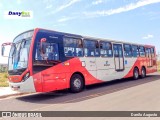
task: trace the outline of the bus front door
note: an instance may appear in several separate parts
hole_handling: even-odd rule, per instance
[[[113,44],[114,57],[115,69],[117,71],[123,71],[124,69],[124,60],[123,53],[122,44]]]

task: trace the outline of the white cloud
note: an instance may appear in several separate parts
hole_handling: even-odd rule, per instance
[[[101,3],[103,3],[104,0],[96,0],[92,2],[92,5],[97,5]]]
[[[142,37],[142,39],[150,39],[154,37],[153,35],[149,34],[146,36]]]
[[[71,6],[71,5],[76,4],[74,3],[81,1],[79,0],[71,0],[68,4],[60,6],[58,10],[59,10],[59,11]]]
[[[64,4],[59,7],[57,7],[59,8],[55,10],[51,13],[55,13],[63,10],[67,8],[80,1],[81,0],[71,0],[66,4]]]
[[[62,23],[55,23],[57,24],[53,24],[54,29],[57,27],[58,28],[57,31],[60,31],[58,30],[60,26],[63,27],[67,25],[68,24]]]
[[[43,4],[45,5],[45,9],[51,9],[54,5],[56,2],[55,0],[43,0]]]
[[[141,0],[135,3],[132,3],[122,7],[120,7],[116,9],[105,10],[101,11],[89,12],[84,12],[85,15],[90,17],[105,16],[116,14],[129,11],[133,10],[137,8],[152,4],[157,3],[159,3],[160,1],[160,0]]]
[[[59,22],[64,22],[77,18],[75,17],[62,17],[62,18],[57,21]]]

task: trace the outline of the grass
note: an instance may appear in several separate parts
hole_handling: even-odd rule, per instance
[[[8,75],[7,73],[0,73],[0,87],[8,87],[9,86],[8,81],[8,77],[7,79]]]

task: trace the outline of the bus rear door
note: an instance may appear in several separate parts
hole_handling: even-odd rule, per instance
[[[114,58],[115,66],[115,70],[118,71],[123,71],[124,69],[124,60],[123,53],[122,44],[113,44]]]

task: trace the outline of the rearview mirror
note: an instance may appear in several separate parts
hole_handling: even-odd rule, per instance
[[[46,42],[46,38],[41,38],[41,43]]]
[[[1,46],[1,55],[4,57],[8,57],[9,56],[9,52],[11,48],[12,43],[3,43]]]
[[[1,53],[2,56],[4,56],[4,52],[5,48],[6,47],[2,46]]]

